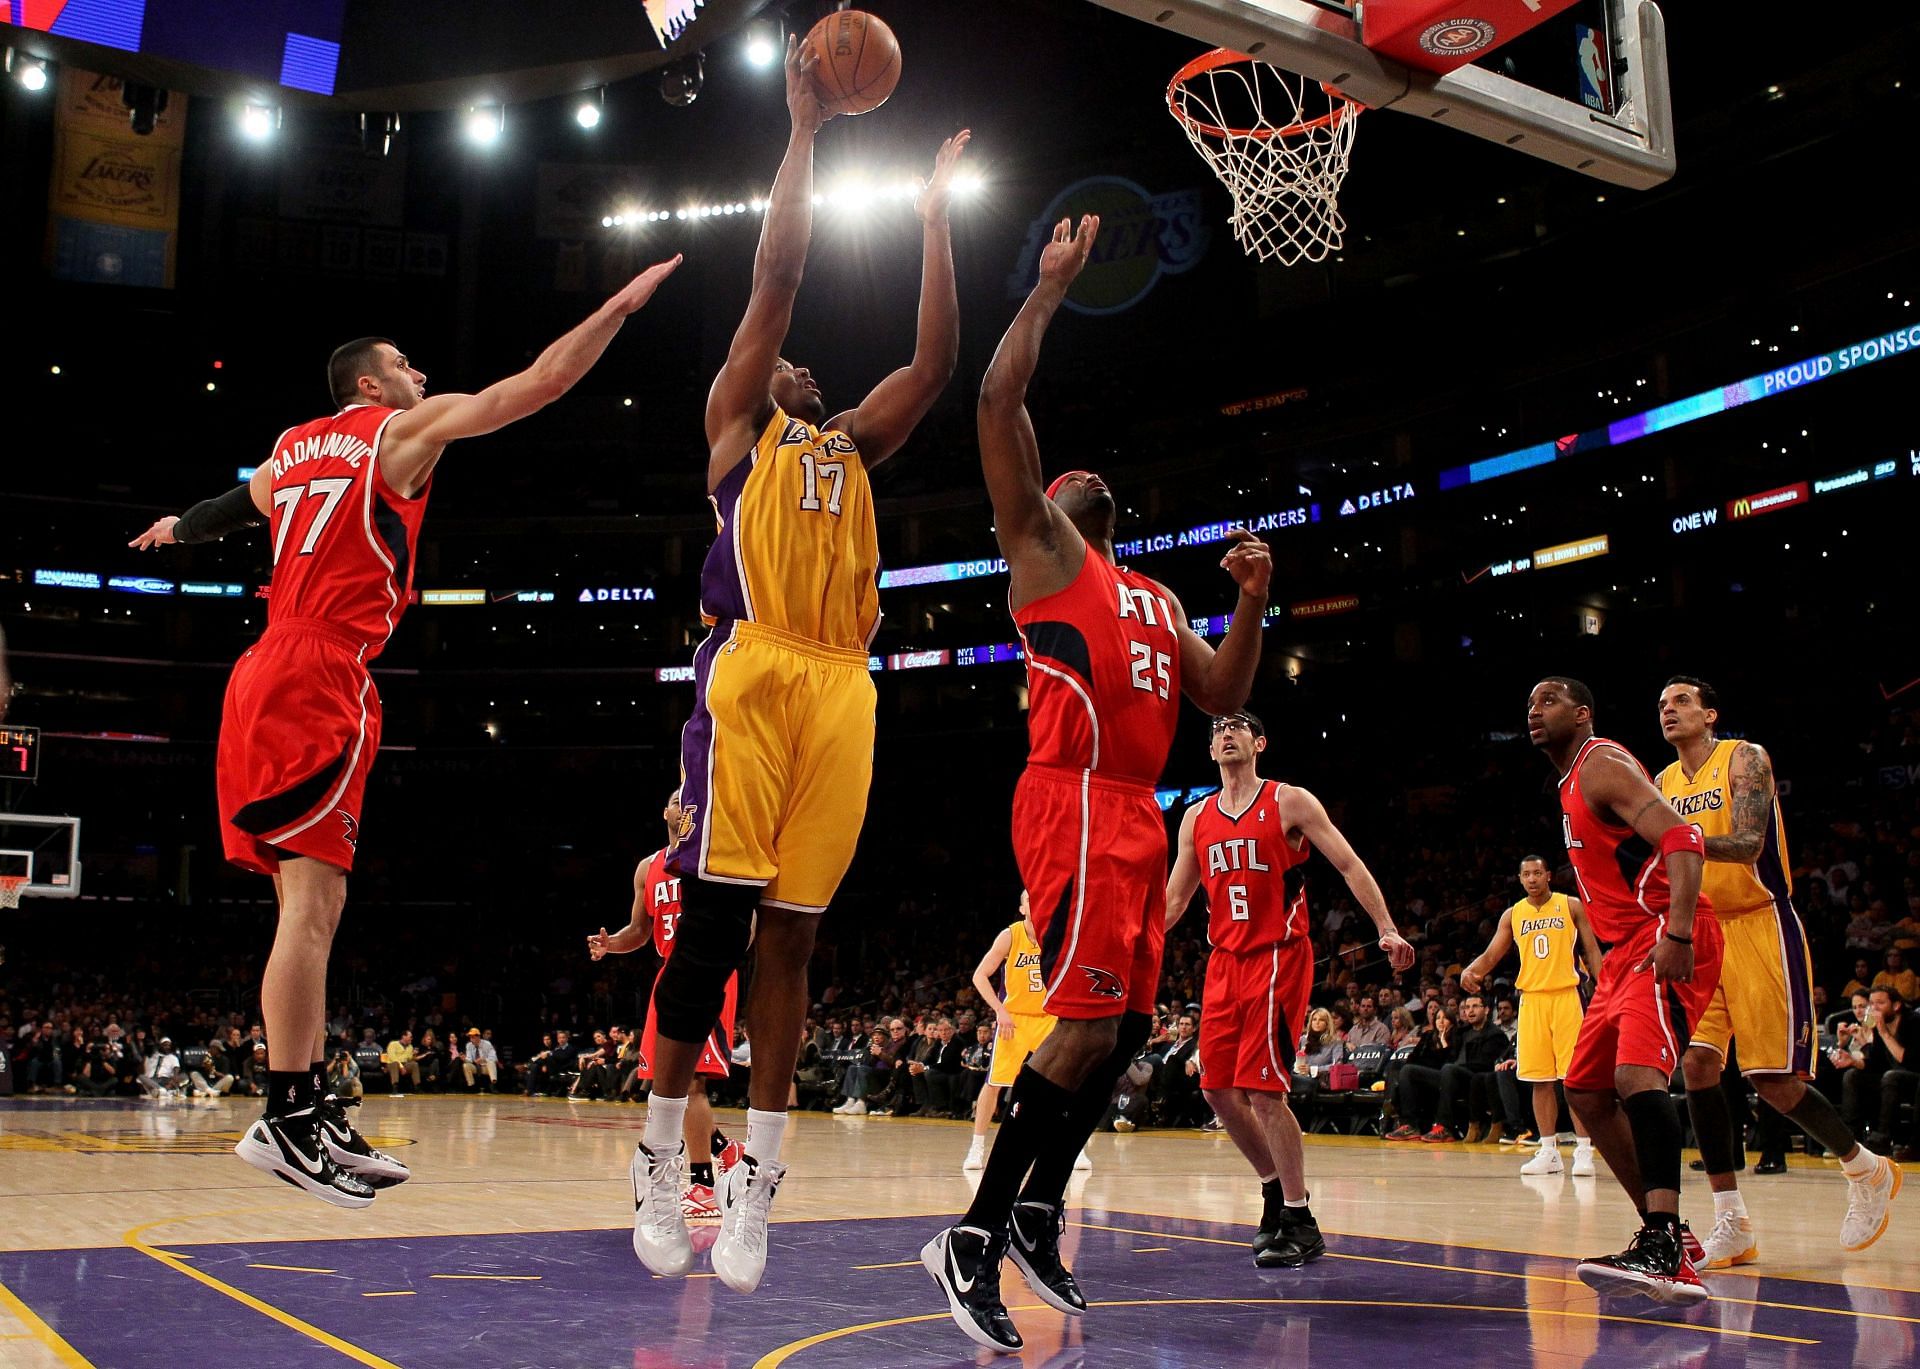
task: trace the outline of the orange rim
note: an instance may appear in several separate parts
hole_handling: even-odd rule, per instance
[[[1216,138],[1249,138],[1260,140],[1299,135],[1313,130],[1336,125],[1351,115],[1356,115],[1366,107],[1343,94],[1329,83],[1321,82],[1321,88],[1334,102],[1328,113],[1311,120],[1299,121],[1279,128],[1265,129],[1244,129],[1222,128],[1193,117],[1181,107],[1178,93],[1185,82],[1196,76],[1236,62],[1255,62],[1259,60],[1247,54],[1224,48],[1217,48],[1194,58],[1179,69],[1170,80],[1166,98],[1170,113],[1188,129]]]

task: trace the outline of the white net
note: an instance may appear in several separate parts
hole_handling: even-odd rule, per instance
[[[28,880],[24,877],[16,878],[0,878],[0,908],[19,908],[23,889]]]
[[[1168,105],[1193,145],[1230,191],[1236,209],[1231,221],[1235,237],[1250,255],[1291,265],[1301,261],[1320,261],[1342,246],[1346,226],[1337,206],[1362,106],[1325,86],[1245,55],[1219,50],[1187,64],[1168,87]]]

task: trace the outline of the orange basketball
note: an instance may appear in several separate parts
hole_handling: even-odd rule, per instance
[[[812,76],[822,102],[835,115],[856,115],[875,109],[887,100],[899,82],[902,60],[899,44],[891,29],[877,17],[854,9],[830,13],[812,28],[805,41],[819,55]]]

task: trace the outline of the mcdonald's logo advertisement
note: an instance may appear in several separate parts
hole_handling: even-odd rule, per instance
[[[1734,521],[1803,505],[1810,499],[1811,491],[1808,482],[1802,481],[1789,485],[1740,497],[1730,502],[1727,508],[1728,518]]]

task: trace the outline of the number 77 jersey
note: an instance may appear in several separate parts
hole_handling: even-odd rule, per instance
[[[426,509],[428,490],[409,500],[393,489],[381,473],[378,456],[382,433],[399,410],[373,405],[353,405],[332,416],[289,429],[275,443],[269,465],[273,562],[268,609],[269,627],[296,622],[321,623],[355,642],[364,662],[379,655],[402,616],[410,596],[417,539]]]
[[[1080,571],[1067,587],[1027,605],[1014,614],[1028,662],[1030,765],[1089,772],[1152,787],[1164,770],[1176,726],[1181,692],[1179,643],[1173,602],[1155,581],[1109,562],[1089,545]]]

